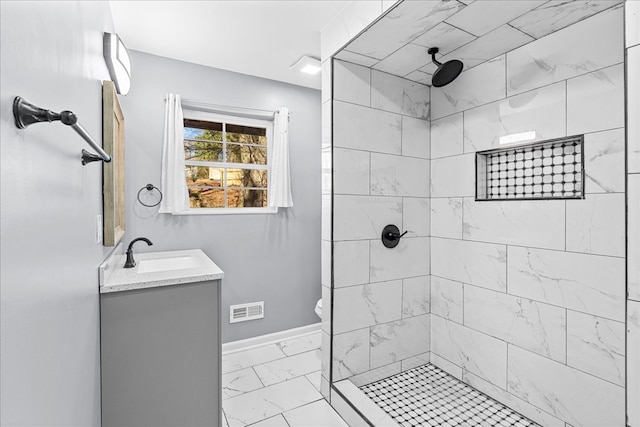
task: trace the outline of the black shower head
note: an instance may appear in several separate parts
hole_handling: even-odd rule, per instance
[[[450,83],[458,77],[463,68],[463,63],[458,60],[451,60],[444,63],[441,63],[435,59],[435,53],[439,52],[439,47],[429,48],[428,53],[432,56],[432,60],[438,67],[432,77],[432,85],[435,87],[441,87]]]

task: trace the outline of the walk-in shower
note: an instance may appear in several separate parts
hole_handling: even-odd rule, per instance
[[[512,2],[490,1],[405,1],[397,4],[331,57],[331,96],[325,103],[324,115],[331,118],[322,167],[331,172],[323,188],[323,265],[323,392],[338,412],[364,420],[362,425],[462,425],[625,426],[625,364],[625,71],[623,2],[555,1]],[[482,197],[477,183],[517,191],[535,185],[579,189],[581,193],[552,197]],[[391,247],[384,246],[380,232],[389,223],[405,234]],[[581,148],[546,145],[544,141],[580,136]],[[492,167],[478,168],[477,153],[486,153]]]

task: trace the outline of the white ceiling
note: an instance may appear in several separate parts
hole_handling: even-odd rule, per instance
[[[113,18],[116,30],[128,48],[157,55],[313,88],[320,89],[321,80],[319,75],[311,76],[289,68],[303,55],[320,58],[320,30],[349,2],[341,0],[249,1],[240,0],[222,1],[201,1],[110,1]]]

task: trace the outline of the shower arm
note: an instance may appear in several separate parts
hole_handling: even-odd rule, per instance
[[[58,113],[38,107],[25,101],[24,99],[18,96],[14,99],[13,110],[15,124],[19,129],[23,129],[35,123],[46,122],[60,121],[64,124],[69,126],[85,140],[97,154],[91,153],[83,149],[82,152],[82,164],[85,165],[88,163],[96,161],[111,162],[112,158],[99,146],[85,129],[78,122],[77,116],[71,111],[63,111]]]
[[[437,65],[438,67],[442,65],[442,63],[438,61],[435,57],[435,54],[439,52],[439,48],[432,48],[428,49],[428,54],[430,54],[433,62],[433,63]]]

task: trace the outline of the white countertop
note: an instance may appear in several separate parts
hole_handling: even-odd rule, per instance
[[[99,269],[100,279],[100,293],[106,293],[148,288],[222,279],[225,274],[201,249],[174,251],[133,253],[137,265],[132,268],[123,268],[127,256],[122,254],[122,242],[115,249],[111,256],[106,259]],[[158,271],[140,272],[141,262],[145,260],[160,260],[169,258],[188,258],[193,267]],[[171,261],[167,260],[167,265]]]

